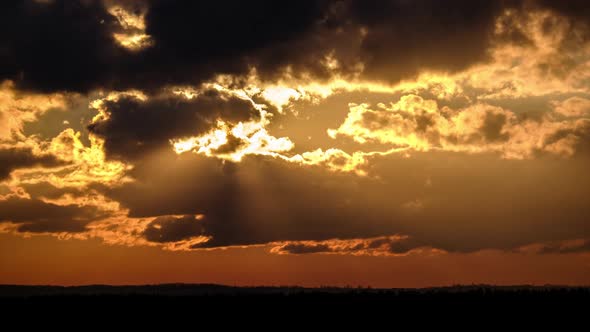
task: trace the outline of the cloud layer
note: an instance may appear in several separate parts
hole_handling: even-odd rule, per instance
[[[566,5],[552,1],[319,0],[284,3],[264,2],[148,0],[8,1],[0,3],[0,17],[7,27],[0,34],[0,231],[22,235],[45,234],[81,239],[99,238],[110,244],[157,246],[172,250],[204,250],[242,246],[265,246],[274,254],[433,255],[456,252],[469,253],[488,249],[549,254],[587,253],[590,213],[587,201],[590,185],[590,25],[586,1],[569,1]]]

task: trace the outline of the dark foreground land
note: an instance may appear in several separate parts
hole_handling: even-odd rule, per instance
[[[423,288],[400,288],[322,287],[316,288],[294,287],[240,287],[209,284],[162,284],[158,285],[138,285],[120,286],[98,285],[76,286],[38,286],[0,285],[0,301],[29,302],[60,300],[97,300],[115,298],[122,301],[139,299],[146,300],[208,300],[221,299],[229,302],[241,299],[262,299],[275,301],[324,300],[330,301],[343,300],[359,301],[372,300],[383,300],[411,302],[428,300],[469,302],[482,300],[495,301],[533,301],[537,302],[554,301],[590,301],[590,287],[552,286],[500,286],[478,285]]]
[[[590,305],[590,287],[542,286],[493,286],[483,285],[440,287],[415,289],[394,288],[390,289],[321,287],[317,288],[291,287],[238,287],[204,284],[164,284],[158,285],[118,286],[96,285],[63,287],[59,286],[34,286],[0,285],[0,303],[48,303],[56,301],[69,302],[102,301],[132,302],[136,301],[151,302],[163,301],[168,302],[215,302],[234,303],[258,301],[265,301],[273,303],[302,302],[327,303],[388,303],[392,305],[402,304],[406,305],[421,304],[428,302],[465,304],[474,303],[491,303],[545,305],[566,305],[579,302]]]
[[[364,321],[364,317],[371,317],[370,321],[391,322],[402,320],[410,320],[418,326],[441,322],[451,323],[460,322],[464,324],[471,319],[477,319],[485,325],[497,323],[499,319],[520,320],[528,324],[543,325],[549,321],[560,326],[586,321],[590,315],[590,287],[530,286],[462,286],[416,289],[324,288],[280,287],[235,287],[211,285],[167,284],[162,285],[128,286],[110,286],[98,285],[73,287],[0,285],[0,313],[9,318],[24,314],[28,318],[20,322],[59,321],[59,317],[74,317],[101,323],[107,320],[133,320],[141,318],[140,322],[145,323],[165,317],[174,317],[173,322],[196,319],[215,319],[217,324],[225,325],[251,321],[255,319],[286,319],[294,324],[303,320],[326,320],[342,325],[354,321]],[[417,314],[422,315],[423,319],[413,320]],[[219,314],[226,318],[219,320]]]
[[[471,331],[491,330],[506,331],[554,330],[561,331],[586,330],[590,313],[590,287],[468,286],[416,289],[318,288],[284,287],[233,287],[214,285],[167,284],[139,286],[109,286],[99,285],[72,287],[0,285],[0,316],[5,324],[12,324],[26,330],[40,327],[45,329],[71,327],[84,331],[89,330],[109,331],[115,328],[175,330],[175,329],[256,330],[315,331],[319,329],[365,331],[374,329],[385,330],[405,330],[404,326],[410,326],[412,330],[449,330],[465,329]]]

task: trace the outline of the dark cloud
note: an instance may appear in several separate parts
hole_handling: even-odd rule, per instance
[[[7,0],[0,3],[0,16],[3,26],[0,32],[0,79],[13,79],[19,88],[30,89],[44,92],[64,90],[73,91],[85,91],[105,85],[112,79],[112,73],[118,59],[124,51],[116,46],[112,36],[115,26],[115,18],[108,13],[100,0],[83,0],[78,1],[58,0],[45,2],[28,0]]]
[[[53,155],[44,154],[46,155],[37,155],[33,154],[32,150],[28,148],[0,148],[0,180],[7,179],[12,171],[19,168],[28,168],[37,166],[48,167],[53,167],[65,164]]]
[[[132,159],[159,148],[170,146],[169,139],[199,135],[213,127],[217,119],[233,122],[250,120],[258,117],[259,113],[253,106],[251,102],[213,90],[206,90],[193,99],[176,96],[154,96],[145,102],[133,97],[123,97],[116,101],[105,101],[104,105],[108,111],[108,118],[94,121],[88,127],[89,131],[105,139],[105,147],[108,155],[124,159]]]
[[[254,66],[263,78],[273,78],[289,65],[292,75],[311,74],[318,78],[329,77],[329,70],[321,63],[329,53],[339,61],[341,74],[355,72],[358,60],[365,64],[365,77],[395,82],[413,75],[424,69],[459,70],[479,61],[485,60],[496,18],[508,4],[493,0],[479,1],[455,0],[442,2],[433,0],[406,1],[398,0],[361,1],[357,0],[332,1],[328,0],[291,2],[278,4],[262,0],[244,2],[222,1],[204,1],[198,2],[153,0],[146,17],[147,31],[156,44],[135,58],[126,68],[140,75],[144,83],[153,81],[152,74],[156,74],[160,84],[198,81],[219,73],[245,74]],[[155,63],[159,65],[156,71],[143,69]]]
[[[332,250],[329,246],[325,244],[307,243],[290,243],[280,247],[280,253],[299,254],[322,253],[332,252]]]
[[[347,254],[378,254],[382,255],[393,254],[406,254],[415,249],[421,248],[425,245],[414,238],[395,236],[386,236],[372,239],[333,240],[329,240],[321,242],[308,241],[296,242],[289,242],[273,248],[271,252],[290,254],[332,253]]]
[[[377,211],[358,210],[357,206],[363,199],[360,191],[364,188],[355,188],[356,178],[314,170],[309,170],[297,165],[259,158],[248,158],[240,163],[235,164],[189,154],[173,157],[164,152],[159,156],[137,165],[131,174],[139,181],[106,191],[108,196],[122,203],[123,207],[129,208],[131,217],[145,217],[161,215],[205,214],[203,222],[204,234],[214,237],[204,245],[208,247],[255,244],[278,241],[311,239],[320,240],[337,237],[348,238],[380,235],[382,230],[390,230],[391,218],[377,218]],[[346,203],[346,198],[357,201],[351,205]],[[343,181],[333,185],[333,181]]]
[[[350,13],[362,26],[367,26],[368,32],[361,46],[361,56],[365,65],[364,76],[389,81],[397,81],[405,77],[413,76],[425,69],[434,69],[446,71],[455,71],[463,69],[474,63],[485,60],[493,32],[495,19],[502,13],[506,3],[494,0],[475,1],[461,0],[442,1],[430,0],[405,1],[397,0],[376,0],[364,1],[360,0],[351,2]]]
[[[146,18],[147,24],[147,33],[155,39],[155,47],[146,52],[146,58],[158,59],[167,74],[163,83],[195,81],[195,77],[206,78],[216,73],[231,73],[240,74],[247,73],[252,65],[259,67],[264,72],[272,72],[294,62],[307,53],[294,45],[308,47],[300,42],[301,39],[309,40],[318,30],[318,26],[325,15],[331,1],[298,1],[283,3],[260,0],[243,2],[229,1],[177,1],[155,0],[150,2],[150,9]],[[185,70],[175,70],[180,67]]]
[[[6,28],[0,32],[0,79],[12,79],[19,88],[45,92],[62,90],[84,92],[97,88],[122,89],[132,87],[156,89],[168,84],[198,84],[216,74],[247,74],[253,65],[260,65],[270,72],[289,64],[293,55],[291,42],[304,36],[311,36],[328,7],[329,1],[311,1],[284,3],[261,1],[238,2],[230,1],[147,1],[140,6],[132,1],[62,0],[43,2],[31,0],[7,0],[0,5],[0,18]],[[136,12],[144,7],[150,8],[146,18],[147,32],[154,42],[154,46],[140,51],[130,51],[117,44],[112,33],[121,32],[123,28],[113,16],[108,13],[105,3],[122,5],[126,9]]]
[[[95,88],[122,89],[133,87],[154,90],[169,84],[197,84],[217,74],[246,74],[255,66],[263,77],[272,78],[289,66],[293,75],[312,74],[319,78],[326,77],[330,73],[321,62],[330,53],[340,62],[340,72],[345,75],[354,71],[359,60],[365,64],[364,77],[394,82],[415,75],[425,69],[455,71],[486,60],[495,21],[505,8],[524,8],[521,1],[418,0],[414,1],[388,0],[299,1],[283,3],[259,0],[245,2],[225,1],[209,1],[151,0],[139,4],[133,1],[59,0],[45,2],[29,0],[6,0],[0,6],[0,18],[6,28],[0,32],[0,79],[13,79],[19,88],[48,92],[64,90],[85,92]],[[105,5],[119,4],[133,12],[140,12],[147,8],[146,33],[151,36],[153,46],[137,51],[129,51],[115,42],[113,34],[123,29],[115,17],[109,14]],[[561,4],[551,1],[528,2],[535,8],[546,8],[585,23],[588,9],[584,2]],[[507,38],[521,44],[527,39],[515,30]]]
[[[374,157],[368,174],[379,174],[378,178],[330,172],[318,167],[305,167],[267,158],[245,158],[242,162],[234,164],[189,154],[174,157],[165,152],[138,163],[132,173],[137,182],[106,190],[105,194],[130,209],[130,217],[205,214],[202,224],[203,235],[213,237],[209,242],[196,245],[200,247],[258,244],[286,241],[324,241],[332,239],[371,238],[394,234],[408,235],[411,240],[394,242],[388,250],[393,253],[402,253],[417,247],[431,247],[453,252],[467,252],[490,248],[508,250],[532,243],[567,240],[589,235],[587,225],[590,209],[584,198],[589,194],[590,178],[585,170],[587,162],[581,159],[503,160],[494,155],[477,155],[435,152],[413,153],[411,158],[400,156]]]
[[[163,216],[156,218],[149,223],[143,233],[143,235],[148,241],[161,243],[176,242],[189,239],[203,234],[203,228],[201,223],[194,214],[181,217],[167,216]]]
[[[540,254],[561,254],[582,253],[586,253],[590,252],[590,240],[584,240],[574,244],[567,245],[561,244],[549,244],[545,245],[537,251]]]
[[[152,1],[147,18],[147,32],[154,38],[156,46],[145,52],[146,58],[157,59],[164,67],[171,64],[189,69],[184,71],[164,70],[169,73],[165,82],[189,82],[197,77],[209,77],[215,73],[246,73],[253,65],[264,78],[271,78],[289,65],[294,76],[312,73],[317,78],[328,77],[330,72],[321,64],[329,53],[339,61],[341,74],[348,74],[357,70],[355,66],[359,60],[364,64],[364,77],[392,82],[413,76],[424,70],[458,71],[478,62],[487,60],[488,50],[492,42],[496,19],[508,8],[521,9],[523,1],[508,1],[486,0],[482,1],[452,0],[448,1],[424,0],[411,1],[389,0],[300,1],[287,4],[276,4],[266,1],[252,1],[241,3],[223,1],[191,3],[184,1],[157,1]],[[505,37],[521,44],[526,37],[514,33]]]
[[[386,248],[388,252],[395,254],[404,254],[410,252],[411,250],[419,248],[425,245],[425,244],[415,238],[408,237],[406,238],[391,240],[387,243]]]
[[[87,188],[69,187],[64,187],[60,188],[53,185],[47,182],[40,182],[36,183],[26,183],[20,184],[32,198],[39,198],[56,199],[61,197],[67,194],[72,196],[77,197],[83,196],[87,192]]]
[[[86,230],[86,225],[91,222],[105,216],[104,212],[100,212],[96,207],[89,206],[67,205],[58,205],[34,199],[13,198],[9,198],[5,200],[0,200],[0,221],[5,221],[15,223],[19,225],[17,229],[20,232],[31,232],[35,233],[50,232],[72,232],[70,233],[82,232]]]

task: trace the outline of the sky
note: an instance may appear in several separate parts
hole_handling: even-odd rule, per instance
[[[263,285],[419,287],[461,284],[590,285],[590,4],[581,0],[446,0],[186,1],[166,0],[7,0],[0,3],[0,204],[0,284],[75,284],[218,283],[232,285]]]

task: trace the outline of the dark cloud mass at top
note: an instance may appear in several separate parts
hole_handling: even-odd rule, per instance
[[[2,27],[0,34],[0,79],[14,80],[19,88],[41,91],[72,91],[85,92],[96,88],[123,89],[131,87],[153,89],[169,84],[199,83],[217,74],[246,74],[255,66],[262,77],[273,77],[290,65],[294,74],[311,73],[320,78],[327,75],[326,68],[318,62],[330,53],[340,61],[343,75],[356,70],[353,64],[357,61],[364,63],[364,76],[387,81],[397,81],[426,69],[454,71],[485,60],[495,20],[503,9],[535,6],[550,9],[583,22],[587,22],[587,7],[580,1],[557,2],[549,1],[476,1],[456,0],[446,1],[424,0],[411,1],[393,0],[294,1],[288,2],[264,1],[209,1],[151,0],[143,2],[86,0],[82,1],[55,0],[51,1],[7,0],[0,4]],[[145,19],[146,32],[153,40],[153,46],[132,52],[116,43],[113,34],[124,29],[108,11],[107,6],[119,5],[132,11],[147,8]]]
[[[0,31],[0,78],[14,80],[20,88],[44,92],[65,90],[70,91],[86,91],[106,85],[116,77],[112,77],[119,60],[124,56],[125,50],[115,46],[111,32],[114,28],[115,18],[108,13],[101,1],[73,1],[61,0],[44,2],[27,0],[7,0],[0,3],[0,20],[2,24]]]
[[[363,26],[368,27],[368,33],[361,46],[361,54],[366,66],[365,75],[387,81],[394,81],[417,74],[427,68],[448,71],[463,69],[476,62],[484,60],[494,26],[495,18],[499,15],[506,4],[501,1],[466,1],[462,0],[440,1],[393,1],[371,0],[369,1],[351,1],[350,14]]]

